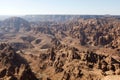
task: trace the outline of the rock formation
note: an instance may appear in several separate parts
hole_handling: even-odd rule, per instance
[[[0,79],[5,80],[38,80],[35,76],[26,60],[27,59],[24,59],[21,55],[17,54],[15,50],[10,46],[8,44],[2,43],[0,45],[1,50],[0,48]]]
[[[105,80],[108,78],[117,77],[118,79],[119,80],[120,70],[120,20],[119,16],[108,16],[110,17],[102,16],[78,16],[59,16],[41,16],[45,19],[42,19],[39,15],[32,18],[31,16],[23,17],[24,19],[16,17],[14,17],[1,21],[0,22],[0,43],[1,41],[0,48],[0,80],[59,80]],[[29,17],[32,20],[28,20]]]

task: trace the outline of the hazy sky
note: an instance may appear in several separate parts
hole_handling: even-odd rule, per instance
[[[107,14],[120,15],[120,0],[0,0],[0,15],[18,15],[35,14]]]

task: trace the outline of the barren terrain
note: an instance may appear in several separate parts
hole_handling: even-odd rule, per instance
[[[19,17],[11,17],[0,21],[0,80],[120,80],[120,20],[119,16],[107,16],[109,17],[103,16],[71,16],[62,16],[58,15],[60,16],[43,16],[43,18],[40,16],[35,16],[34,18],[30,16],[25,16],[21,18]]]

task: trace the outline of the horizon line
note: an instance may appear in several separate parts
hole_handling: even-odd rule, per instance
[[[79,15],[77,16],[84,15],[82,16],[86,15],[95,16],[93,15],[98,16],[120,16],[120,14],[0,14],[0,16],[30,16],[39,15],[43,16],[46,15],[44,16],[55,15],[67,15],[65,16],[70,15],[74,15],[72,16],[76,15],[75,16]]]

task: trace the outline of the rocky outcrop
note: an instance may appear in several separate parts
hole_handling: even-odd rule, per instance
[[[19,74],[19,79],[17,80],[38,80],[35,76],[31,70],[30,66],[22,64],[19,69],[18,76]]]
[[[96,19],[79,19],[78,21],[68,22],[70,23],[66,25],[67,29],[68,32],[69,30],[69,33],[72,37],[80,40],[80,44],[84,46],[85,45],[100,46],[105,46],[109,45],[109,47],[113,47],[108,44],[114,44],[112,43],[116,42],[116,40],[118,41],[119,32],[120,28],[119,30],[120,23],[119,25],[119,19],[113,18],[98,18]],[[63,32],[65,30],[61,28]]]
[[[88,80],[89,77],[89,80],[97,80],[97,78],[100,79],[105,76],[112,75],[119,75],[120,63],[120,62],[113,58],[113,57],[100,54],[98,54],[92,51],[81,52],[76,48],[63,45],[59,45],[59,46],[50,49],[45,53],[41,53],[39,57],[40,63],[42,63],[38,66],[40,66],[40,71],[44,71],[43,72],[49,69],[50,68],[51,70],[49,71],[54,72],[48,75],[53,76],[54,74],[54,78],[49,77],[54,80],[55,79],[57,74],[59,75],[59,74],[63,76],[60,76],[60,79],[63,80],[78,80],[82,79],[84,80]]]
[[[38,80],[35,76],[27,62],[26,59],[23,58],[23,57],[16,53],[16,52],[12,47],[7,44],[3,43],[1,43],[0,46],[1,47],[0,52],[0,79],[7,80]]]

